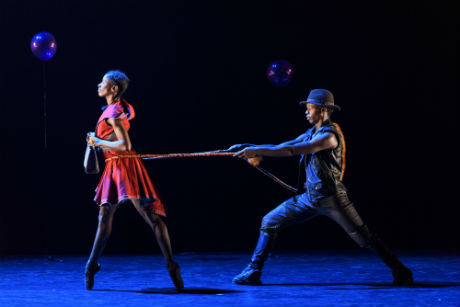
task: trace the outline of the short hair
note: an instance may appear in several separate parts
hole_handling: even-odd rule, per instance
[[[126,74],[118,70],[111,70],[106,73],[105,76],[108,79],[115,85],[118,86],[118,91],[115,97],[114,96],[114,101],[120,100],[127,89],[130,81]]]
[[[332,113],[336,110],[332,107],[326,107],[327,112],[329,117],[331,117]]]
[[[329,118],[330,118],[332,114],[335,110],[333,107],[325,106],[323,106],[311,103],[311,105],[318,109],[325,108]]]

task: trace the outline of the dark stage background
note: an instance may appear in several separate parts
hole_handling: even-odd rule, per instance
[[[459,70],[458,1],[325,2],[321,1],[200,2],[190,1],[3,1],[1,5],[2,46],[1,50],[2,168],[0,231],[0,250],[3,254],[24,253],[89,253],[96,228],[98,208],[92,201],[99,176],[84,175],[82,165],[86,132],[93,130],[105,100],[98,98],[95,88],[106,70],[116,68],[125,71],[132,81],[125,97],[135,106],[138,115],[132,123],[131,138],[138,153],[192,152],[225,148],[237,142],[278,143],[295,137],[307,129],[303,111],[297,104],[313,88],[329,88],[343,109],[333,117],[341,125],[347,139],[348,150],[345,183],[361,216],[391,246],[398,249],[459,249]],[[251,251],[255,244],[261,217],[291,195],[239,159],[228,158],[151,161],[145,163],[169,208],[168,224],[174,251]],[[281,232],[277,247],[283,249],[329,248],[357,248],[339,227],[324,217]],[[159,252],[152,234],[132,207],[124,206],[116,215],[113,234],[106,252],[127,253]],[[48,114],[48,148],[44,151],[43,106],[43,64],[32,55],[29,46],[32,35],[42,31],[54,33],[58,44],[56,56],[46,63]],[[266,69],[269,63],[283,57],[293,65],[294,78],[286,88],[275,88],[266,79]],[[263,166],[294,185],[297,177],[297,160],[287,159],[265,159]]]

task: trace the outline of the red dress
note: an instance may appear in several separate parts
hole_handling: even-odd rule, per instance
[[[104,171],[96,190],[95,202],[99,205],[108,204],[116,204],[128,199],[139,199],[144,208],[149,209],[155,213],[166,217],[165,208],[157,193],[155,187],[150,179],[141,159],[142,158],[129,158],[119,158],[112,159],[106,162]],[[96,130],[96,137],[103,139],[109,139],[113,141],[117,140],[113,128],[105,120],[109,118],[117,118],[123,120],[123,124],[128,132],[130,125],[129,121],[135,116],[134,108],[125,100],[123,100],[108,105],[98,120]],[[105,159],[121,155],[136,155],[135,150],[129,151],[103,151]]]

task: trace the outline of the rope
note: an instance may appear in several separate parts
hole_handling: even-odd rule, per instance
[[[252,166],[262,173],[267,176],[274,181],[279,184],[283,187],[290,191],[294,193],[298,193],[298,190],[290,185],[286,183],[271,173],[260,167],[255,165],[251,164]]]
[[[120,155],[111,157],[104,160],[107,162],[115,159],[126,158],[141,158],[144,160],[165,159],[174,158],[179,158],[202,157],[225,156],[232,156],[235,154],[231,152],[212,151],[207,152],[185,153],[156,154],[146,154],[124,155]]]
[[[340,127],[337,123],[333,123],[334,127],[335,126],[339,133],[342,140],[343,145],[342,154],[341,159],[342,157],[342,167],[340,179],[342,181],[343,179],[346,166],[346,160],[345,156],[346,152],[346,147],[345,138],[343,133]]]
[[[117,159],[130,158],[140,158],[144,160],[166,159],[177,158],[182,158],[205,157],[223,156],[230,157],[234,157],[234,152],[225,152],[221,150],[216,151],[201,152],[189,153],[180,153],[158,154],[143,154],[125,155],[121,155],[110,157],[105,160],[106,163],[113,160]],[[283,181],[271,173],[247,160],[246,160],[249,164],[268,177],[285,188],[292,192],[297,193],[298,190]]]

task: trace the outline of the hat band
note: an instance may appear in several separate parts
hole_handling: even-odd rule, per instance
[[[299,102],[307,104],[309,103],[324,107],[331,108],[338,110],[342,109],[339,107],[341,106],[336,105],[332,103],[333,104],[326,104],[316,99],[311,99],[311,98],[304,101]]]

